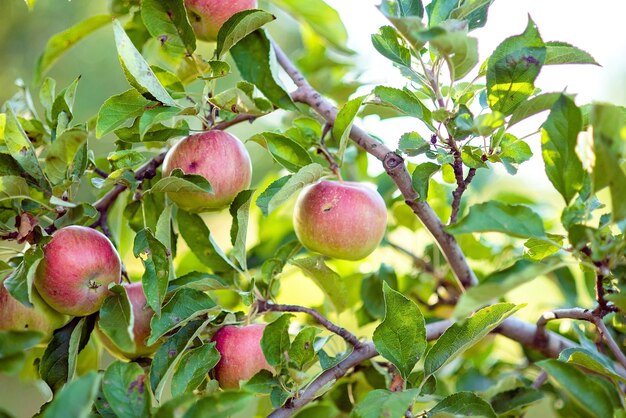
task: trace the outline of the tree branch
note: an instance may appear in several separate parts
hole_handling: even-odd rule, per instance
[[[265,300],[257,300],[256,303],[257,312],[261,313],[269,311],[278,312],[296,312],[305,313],[312,317],[325,328],[331,332],[339,336],[355,348],[359,348],[362,344],[356,336],[346,329],[336,325],[327,319],[320,313],[314,309],[296,305],[292,305],[274,304]]]
[[[468,287],[477,283],[476,276],[469,266],[465,257],[454,237],[446,232],[442,223],[429,205],[423,201],[418,201],[418,195],[412,186],[412,180],[402,157],[392,151],[382,143],[372,137],[359,127],[353,125],[350,134],[350,138],[367,152],[382,162],[384,169],[396,184],[406,202],[434,237],[452,270],[462,286]],[[331,124],[335,121],[338,111],[329,101],[321,96],[308,82],[277,44],[273,41],[273,45],[279,65],[287,72],[298,88],[292,95],[293,100],[307,104]]]

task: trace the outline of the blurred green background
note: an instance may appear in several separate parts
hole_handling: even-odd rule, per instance
[[[29,12],[24,0],[0,0],[1,23],[0,28],[0,60],[3,64],[0,73],[0,104],[16,94],[15,80],[22,79],[35,97],[38,89],[32,86],[35,64],[49,37],[91,15],[107,13],[108,2],[101,0],[39,0],[33,11]],[[94,116],[105,99],[129,88],[118,63],[111,27],[107,26],[85,39],[63,56],[48,75],[56,79],[59,90],[81,75],[75,110],[76,121],[85,121]],[[546,39],[577,43],[568,37],[571,31],[592,31],[606,24],[590,15],[585,23],[568,23],[567,8],[579,10],[587,7],[587,1],[553,1],[549,6],[540,1],[514,2],[497,0],[490,12],[490,23],[477,34],[484,46],[480,49],[489,52],[505,37],[524,30],[518,23],[526,19],[526,12],[530,11],[542,30],[550,34]],[[550,71],[544,76],[544,90],[559,91],[569,84],[571,93],[585,86],[590,90],[582,92],[583,100],[600,99],[626,104],[624,60],[626,45],[619,39],[611,44],[578,45],[590,50],[605,67],[570,70],[572,80]],[[341,12],[351,37],[350,45],[359,54],[351,58],[359,69],[358,75],[363,83],[398,84],[397,72],[373,50],[368,36],[386,22],[374,9],[375,0],[335,0],[329,2]],[[545,175],[539,161],[525,169],[535,175],[532,191],[521,185],[522,178],[503,175],[499,178],[477,180],[469,199],[481,201],[500,193],[515,191],[542,202],[549,210],[558,205],[555,191],[546,192]],[[18,417],[31,416],[45,400],[45,392],[32,383],[25,383],[16,378],[0,377],[0,405]],[[553,281],[537,280],[511,293],[511,302],[532,302],[520,315],[532,321],[543,308],[558,303]],[[285,276],[281,298],[290,303],[314,305],[322,302],[323,294],[302,276]],[[270,32],[286,50],[298,47],[299,39],[295,23],[281,15],[278,23],[269,25]],[[365,121],[365,127],[392,142],[397,141],[396,132],[406,132],[405,125],[396,121],[381,122],[374,116]],[[233,130],[243,141],[256,132],[275,128],[282,116],[279,112],[252,124],[236,126]],[[246,144],[253,156],[256,182],[260,182],[272,166],[271,159],[255,144]],[[227,214],[209,216],[207,220],[219,243],[228,249],[228,230],[230,223]],[[398,264],[400,272],[410,267],[406,259],[391,258],[392,253],[380,250],[360,267],[360,271],[374,271],[381,260]],[[500,337],[499,354],[514,360],[519,357],[519,347]],[[421,249],[432,240],[421,230],[416,234],[404,237],[412,249]],[[591,13],[597,13],[597,9],[607,8],[619,16],[625,7],[620,0],[601,0]],[[98,150],[112,149],[112,136],[101,140],[90,139],[90,146]],[[124,257],[130,273],[136,277],[141,274],[141,264],[131,257]],[[180,273],[193,268],[195,261],[189,257],[181,257]],[[352,314],[348,313],[337,319],[344,326],[354,326]],[[276,215],[289,222],[289,205]],[[210,56],[213,45],[201,44],[204,57]],[[545,417],[540,409],[526,416]],[[358,289],[353,289],[351,297],[358,297]],[[237,81],[232,75],[225,83]],[[342,272],[342,263],[333,266]],[[271,231],[260,231],[261,239],[264,233],[271,235]]]

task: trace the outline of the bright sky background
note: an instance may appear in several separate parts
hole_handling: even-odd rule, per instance
[[[576,100],[579,105],[593,101],[609,101],[626,106],[626,35],[624,19],[626,15],[626,0],[496,0],[490,8],[486,27],[472,32],[479,42],[479,64],[507,37],[522,33],[526,26],[529,14],[536,23],[544,41],[564,41],[590,52],[602,66],[576,65],[544,67],[536,83],[544,92],[565,90],[578,95]],[[406,82],[389,61],[376,52],[371,43],[370,36],[381,26],[390,23],[375,9],[380,0],[327,0],[341,15],[350,35],[349,46],[359,53],[360,67],[369,69],[362,76],[363,81],[400,87]],[[404,133],[415,129],[414,123],[407,119],[394,119],[382,122],[375,117],[365,119],[365,127],[371,132],[380,136],[391,146],[395,146],[399,137]],[[523,165],[518,178],[523,176],[548,187],[540,156],[539,135],[528,139],[535,155],[532,161]],[[525,134],[537,129],[546,114],[525,125],[520,124],[518,133]]]

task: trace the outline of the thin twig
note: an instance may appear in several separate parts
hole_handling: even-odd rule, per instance
[[[274,304],[264,300],[257,300],[256,305],[257,312],[261,313],[270,311],[275,312],[298,312],[305,313],[314,318],[321,325],[331,332],[339,336],[356,348],[360,347],[362,344],[356,336],[346,329],[336,325],[327,319],[320,313],[314,309],[296,305]]]
[[[476,276],[469,266],[465,257],[454,237],[445,231],[444,226],[440,220],[427,202],[419,201],[417,192],[413,189],[411,177],[401,156],[392,151],[386,146],[369,135],[363,130],[357,126],[353,125],[350,132],[350,138],[368,153],[381,161],[386,172],[396,184],[403,196],[405,201],[433,236],[462,287],[468,287],[478,283]],[[309,83],[277,44],[272,42],[278,62],[294,82],[298,88],[292,95],[293,100],[307,104],[325,119],[329,123],[334,123],[338,110],[326,99],[321,96]]]
[[[547,381],[548,377],[547,373],[544,371],[542,371],[538,377],[535,380],[532,385],[532,388],[537,389],[538,389]]]
[[[425,272],[426,272],[439,279],[443,279],[443,275],[436,270],[433,265],[424,259],[418,256],[414,253],[407,249],[399,245],[388,240],[384,240],[384,243],[398,251],[406,255],[411,258],[415,267]]]
[[[93,167],[93,172],[99,176],[105,179],[109,177],[110,173],[108,173],[105,171],[101,169],[96,166]]]

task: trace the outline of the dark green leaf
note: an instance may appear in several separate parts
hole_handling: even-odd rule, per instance
[[[508,126],[509,127],[527,118],[543,111],[551,109],[554,104],[562,95],[561,93],[545,93],[536,96],[520,104],[513,112],[509,121]]]
[[[412,185],[414,190],[418,193],[418,197],[420,201],[426,201],[428,194],[429,185],[431,177],[442,167],[432,162],[426,162],[416,166],[413,172],[412,177]]]
[[[32,307],[32,287],[35,273],[38,265],[43,256],[43,250],[39,247],[30,247],[25,253],[22,261],[14,271],[6,278],[2,284],[14,298],[27,307]]]
[[[426,332],[424,318],[418,306],[398,292],[394,290],[385,282],[382,287],[385,299],[385,317],[381,324],[374,330],[373,341],[379,353],[396,366],[402,377],[406,380],[415,365],[423,355],[427,347]]]
[[[176,57],[184,55],[190,56],[195,51],[196,45],[196,40],[191,26],[188,20],[186,11],[182,0],[142,0],[141,5],[141,16],[146,28],[153,37],[158,39],[161,45],[172,55]]]
[[[549,41],[551,42],[546,42],[546,54],[545,65],[566,64],[588,64],[599,65],[589,53],[570,44],[563,42]]]
[[[176,290],[184,287],[202,291],[224,289],[228,289],[228,284],[219,276],[206,273],[192,272],[169,282],[168,293],[174,292]]]
[[[243,79],[253,84],[273,103],[277,106],[287,110],[297,110],[289,94],[277,83],[270,66],[270,57],[271,49],[269,40],[263,30],[257,30],[244,38],[231,48],[231,54],[236,63],[241,75]]]
[[[209,295],[201,291],[188,288],[182,288],[176,292],[168,302],[163,307],[160,315],[155,315],[151,321],[151,334],[147,342],[148,345],[152,345],[158,341],[160,337],[174,329],[196,318],[205,316],[211,311],[215,310],[216,305]]]
[[[409,68],[411,64],[411,55],[409,49],[402,45],[402,44],[395,29],[390,26],[382,26],[377,34],[373,34],[371,38],[373,46],[379,53],[393,62],[402,65]]]
[[[88,18],[69,28],[62,32],[56,34],[49,39],[43,53],[38,60],[34,80],[34,84],[38,84],[43,76],[63,54],[81,40],[96,30],[111,22],[111,16],[107,15],[97,15]]]
[[[102,376],[94,371],[91,372],[72,382],[62,389],[46,409],[43,415],[44,418],[65,418],[69,417],[76,418],[87,418],[91,416],[92,405],[96,397]]]
[[[162,178],[148,190],[153,193],[158,192],[185,193],[212,193],[213,189],[208,180],[203,176],[196,174],[185,174],[181,169],[177,168],[172,171],[169,176],[167,176]]]
[[[458,0],[433,0],[426,7],[428,18],[428,23],[429,27],[434,27],[449,19],[451,13],[459,4],[463,2]]]
[[[313,280],[316,284],[324,293],[339,314],[346,308],[347,290],[345,283],[339,275],[325,264],[323,256],[314,257],[300,258],[289,261],[294,265],[302,270],[305,275]]]
[[[582,164],[576,152],[578,134],[582,129],[582,115],[580,110],[571,99],[562,94],[552,108],[549,116],[542,128],[542,155],[544,160],[546,173],[552,184],[563,197],[567,205],[575,195],[582,187],[584,173]]]
[[[254,136],[249,139],[262,145],[266,145],[268,149],[276,161],[288,170],[292,172],[296,172],[306,166],[311,164],[312,160],[307,151],[294,141],[284,135],[270,132],[265,132]]]
[[[147,108],[156,103],[146,99],[135,89],[131,89],[119,94],[111,97],[105,101],[99,111],[96,126],[96,136],[99,138],[121,126],[130,119],[140,116]]]
[[[80,128],[72,128],[64,131],[61,135],[57,137],[55,141],[46,148],[44,171],[53,184],[58,184],[66,178],[68,170],[78,151],[87,140],[88,132]]]
[[[416,96],[404,90],[381,86],[377,86],[373,92],[383,103],[393,107],[409,116],[421,119],[425,117],[424,106]]]
[[[449,233],[456,234],[478,232],[501,232],[511,236],[523,238],[540,237],[544,237],[545,233],[541,217],[532,210],[526,206],[508,204],[498,201],[489,201],[489,202],[478,204],[471,207],[467,216],[447,228]]]
[[[46,382],[53,392],[57,392],[65,383],[71,381],[75,376],[78,355],[88,343],[95,321],[95,314],[87,317],[75,318],[63,327],[56,330],[41,359],[39,366],[39,372],[42,380]]]
[[[109,366],[104,374],[102,384],[102,390],[110,406],[117,417],[122,418],[148,417],[151,405],[151,398],[149,389],[146,385],[146,376],[141,366],[135,362],[127,363],[116,361]]]
[[[562,351],[559,356],[559,360],[580,366],[586,369],[607,377],[616,382],[626,383],[626,378],[623,377],[616,373],[614,365],[609,358],[601,354],[582,347],[573,347]]]
[[[416,156],[424,153],[430,150],[431,145],[428,141],[424,139],[421,135],[416,132],[409,132],[402,135],[399,141],[398,148],[399,150],[409,156]]]
[[[461,20],[467,20],[469,25],[469,30],[471,30],[482,27],[486,24],[488,7],[492,4],[494,0],[466,0],[460,3],[460,6],[453,10],[450,15],[451,18]]]
[[[300,169],[296,174],[285,176],[275,181],[264,191],[259,195],[256,201],[256,205],[260,208],[265,217],[267,216],[279,206],[289,199],[292,195],[307,185],[315,182],[320,179],[323,173],[323,167],[317,163],[312,163]]]
[[[195,256],[204,264],[213,270],[218,272],[227,271],[235,267],[213,239],[209,230],[202,219],[199,215],[189,213],[179,209],[177,217],[178,228],[181,235]]]
[[[168,106],[176,106],[175,102],[159,81],[153,71],[132,43],[118,20],[114,20],[113,23],[115,38],[118,54],[130,84],[143,94],[148,94],[153,98]]]
[[[230,206],[229,211],[233,220],[230,233],[231,238],[231,242],[233,246],[232,255],[237,261],[243,270],[247,270],[246,245],[246,241],[248,229],[249,214],[252,196],[253,196],[254,190],[244,190],[238,194]]]
[[[459,392],[445,398],[428,412],[428,416],[437,416],[437,414],[444,414],[445,416],[464,417],[471,417],[478,416],[486,418],[497,418],[497,416],[490,404],[472,392]]]
[[[136,234],[134,242],[133,251],[134,256],[141,259],[145,269],[142,279],[143,288],[145,293],[148,305],[159,315],[161,311],[161,307],[166,295],[169,277],[169,270],[170,266],[168,249],[162,243],[155,238],[151,231],[147,229],[143,229]]]
[[[320,328],[310,327],[305,327],[300,331],[291,344],[288,352],[289,360],[295,364],[301,371],[304,366],[315,358],[315,338],[320,332]]]
[[[215,347],[215,343],[208,343],[188,351],[182,358],[178,367],[172,378],[172,395],[175,397],[186,393],[190,393],[198,387],[206,378],[209,371],[217,364],[220,359],[220,354]]]
[[[522,307],[509,303],[500,303],[479,310],[470,317],[462,321],[455,323],[443,333],[425,357],[424,370],[425,375],[431,375],[445,365],[457,355],[469,348],[479,341],[484,337],[508,317]]]
[[[286,362],[285,355],[289,350],[291,345],[288,330],[292,314],[283,314],[265,327],[260,344],[265,357],[269,365],[277,368]]]
[[[272,14],[261,10],[256,10],[246,10],[236,13],[232,16],[223,24],[218,33],[215,54],[218,59],[231,49],[230,48],[248,35],[261,27],[267,23],[277,19]]]
[[[545,61],[546,53],[546,48],[533,21],[529,18],[528,25],[524,33],[507,39],[498,46],[487,62],[487,80],[488,102],[492,110],[508,115],[512,113],[518,106],[532,95],[535,89],[534,82],[539,73],[541,68]]]
[[[394,17],[398,18],[409,17],[423,17],[424,11],[422,0],[383,0],[379,8],[382,13],[387,17]]]
[[[244,410],[254,404],[255,401],[253,393],[243,391],[239,392],[229,391],[231,392],[216,392],[197,401],[183,416],[183,418],[196,418],[219,417],[232,417]]]
[[[41,332],[35,331],[20,331],[0,330],[0,359],[5,359],[28,350],[37,345],[41,340],[43,336]]]

